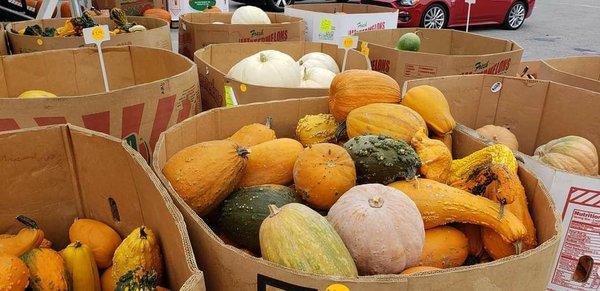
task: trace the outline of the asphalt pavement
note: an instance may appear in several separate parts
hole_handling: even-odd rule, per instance
[[[470,32],[499,38],[510,39],[516,42],[525,49],[523,60],[529,60],[581,55],[600,55],[600,0],[538,0],[535,4],[533,14],[528,18],[520,29],[514,31],[506,30],[496,26],[476,27],[471,27]],[[233,11],[242,4],[236,2],[230,2],[230,11]],[[299,1],[295,3],[322,3],[326,1],[313,0]],[[177,33],[174,29],[172,34],[175,44],[177,40]]]

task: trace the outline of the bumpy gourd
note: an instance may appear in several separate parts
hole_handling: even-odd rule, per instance
[[[447,101],[443,93],[436,88],[428,85],[422,85],[409,89],[403,97],[401,104],[413,109],[421,115],[427,124],[429,128],[437,134],[442,135],[450,133],[456,125],[456,123],[450,112],[450,109]]]
[[[360,107],[351,111],[347,116],[346,125],[347,134],[350,139],[361,135],[383,135],[410,143],[415,134],[420,130],[427,130],[425,122],[421,116],[413,110],[405,106],[398,104],[376,103]]]
[[[20,256],[25,253],[39,246],[42,242],[44,238],[44,232],[40,229],[35,221],[23,215],[19,215],[15,219],[25,226],[15,236],[3,236],[0,240],[0,253],[4,253],[16,256]]]
[[[453,183],[457,181],[466,179],[471,176],[474,170],[490,163],[491,162],[507,166],[512,172],[516,173],[518,169],[518,163],[513,153],[507,146],[500,144],[495,144],[476,151],[461,159],[453,160],[448,183]]]
[[[445,144],[441,141],[433,139],[429,139],[425,131],[422,130],[417,132],[411,141],[411,144],[420,158],[421,162],[420,173],[426,178],[440,182],[445,183],[450,175],[452,160],[452,154]]]
[[[408,267],[417,266],[425,238],[424,228],[420,213],[413,201],[399,190],[379,184],[366,184],[353,187],[342,196],[331,208],[328,213],[327,218],[344,242],[355,261],[360,274],[369,275],[398,273]]]
[[[146,290],[154,290],[159,291],[158,286],[160,279],[156,271],[154,270],[149,270],[139,266],[122,275],[116,284],[115,291]]]
[[[517,193],[522,187],[518,177],[517,173],[510,170],[503,164],[490,163],[475,169],[464,179],[452,182],[450,185],[457,188],[461,189],[476,195],[484,195],[490,199],[499,202],[501,205],[510,204],[515,200]]]
[[[515,135],[508,129],[504,127],[493,125],[486,125],[481,127],[476,130],[480,135],[488,139],[489,139],[495,143],[504,144],[512,150],[517,151],[519,146],[518,141]]]
[[[388,185],[400,190],[410,197],[417,206],[422,216],[424,223],[426,229],[455,222],[475,224],[491,228],[501,235],[504,240],[511,243],[522,240],[526,234],[527,230],[521,221],[511,213],[507,212],[500,218],[498,214],[500,211],[499,204],[484,197],[474,195],[465,191],[431,180],[418,178],[412,181],[400,181]]]
[[[298,157],[295,163],[293,170],[294,185],[296,190],[307,203],[314,208],[321,209],[329,209],[342,195],[356,184],[356,172],[354,163],[351,157],[343,147],[334,144],[323,143],[313,145],[302,152]]]
[[[314,274],[355,278],[358,274],[355,263],[341,238],[327,220],[318,213],[303,204],[291,203],[279,208],[273,205],[269,206],[271,213],[263,222],[260,229],[260,245],[263,258],[286,267]]]
[[[232,192],[242,177],[247,161],[248,150],[239,146],[235,142],[226,140],[204,142],[190,146],[178,152],[169,159],[162,170],[165,176],[181,198],[194,210],[200,215],[204,215],[210,212]]]
[[[421,162],[418,156],[412,148],[405,142],[381,136],[367,135],[351,138],[344,146],[354,161],[357,173],[357,180],[358,184],[374,183],[387,184],[400,179],[413,179],[421,165]]]
[[[163,275],[164,264],[159,244],[156,237],[151,229],[145,226],[141,226],[133,230],[123,241],[116,250],[113,259],[113,265],[112,274],[113,280],[117,281],[129,271],[133,270],[140,267],[148,271],[156,271],[159,283]]]
[[[341,121],[345,120],[348,113],[354,109],[373,103],[399,103],[401,100],[400,91],[400,87],[394,79],[380,72],[368,70],[347,70],[335,76],[332,82],[329,91],[329,109],[337,121]]]
[[[299,120],[296,129],[296,136],[299,142],[304,146],[308,146],[313,144],[331,142],[335,139],[336,130],[338,125],[333,115],[320,113],[322,114],[311,115],[307,115]]]
[[[78,241],[70,244],[64,249],[60,253],[65,262],[65,266],[70,276],[72,285],[71,284],[72,289],[76,291],[78,290],[101,291],[99,272],[92,251],[88,246]]]
[[[303,149],[303,147],[298,141],[288,138],[281,138],[262,143],[249,148],[248,162],[242,177],[237,186],[240,187],[246,187],[267,184],[289,185],[293,180],[293,169],[296,159]]]
[[[91,219],[75,219],[75,220],[69,229],[69,240],[73,243],[78,241],[90,248],[98,268],[103,269],[112,265],[112,259],[115,251],[121,242],[121,237],[116,231],[109,226],[99,221]]]
[[[16,291],[25,290],[29,283],[29,271],[26,265],[16,256],[10,254],[4,253],[0,253],[0,290],[12,291]]]
[[[241,128],[232,135],[228,139],[235,142],[239,145],[243,147],[249,147],[268,141],[276,139],[275,131],[270,128],[271,123],[271,119],[267,118],[266,124],[253,123],[253,124],[246,125]]]
[[[583,137],[575,136],[568,136],[553,140],[539,147],[535,151],[534,156],[542,162],[550,166],[565,171],[585,175],[598,175],[599,166],[598,165],[598,153],[596,148],[593,143]]]
[[[65,291],[70,290],[69,277],[64,260],[57,251],[47,248],[35,248],[26,253],[21,256],[21,260],[27,265],[30,273],[30,279],[29,277],[30,286],[34,291],[43,290],[50,290]]]
[[[449,268],[461,266],[465,261],[469,253],[469,242],[467,237],[459,230],[450,226],[440,226],[425,230],[425,240],[422,252],[419,261],[419,265],[426,266],[430,266],[440,268]]]

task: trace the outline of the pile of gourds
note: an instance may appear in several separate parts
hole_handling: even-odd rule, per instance
[[[16,219],[25,226],[16,234],[4,234],[0,236],[0,290],[24,290],[28,288],[36,290],[154,290],[164,281],[163,260],[158,241],[151,229],[145,226],[138,227],[122,240],[119,234],[109,226],[99,221],[90,219],[76,219],[68,230],[70,244],[58,252],[52,249],[53,244],[44,237],[44,232],[35,221],[30,218],[20,215]]]
[[[535,228],[527,207],[527,197],[517,174],[517,160],[509,148],[500,144],[484,148],[461,159],[453,159],[451,152],[451,133],[456,124],[443,93],[431,86],[420,86],[409,90],[402,98],[399,86],[392,78],[374,71],[349,70],[335,76],[329,90],[329,114],[306,115],[297,122],[296,139],[278,138],[270,126],[256,123],[244,126],[227,139],[202,142],[183,149],[168,160],[162,171],[180,197],[194,210],[206,219],[225,242],[236,246],[252,254],[287,267],[317,274],[353,277],[360,275],[412,273],[500,259],[537,246]]]

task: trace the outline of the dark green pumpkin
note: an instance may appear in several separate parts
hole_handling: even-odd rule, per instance
[[[261,223],[270,213],[267,205],[272,204],[281,207],[286,204],[300,201],[297,196],[294,190],[288,187],[279,185],[259,185],[240,189],[233,193],[223,202],[219,215],[219,224],[221,229],[228,239],[238,246],[250,250],[256,254],[260,254],[259,232]]]
[[[357,184],[378,183],[386,185],[392,182],[402,179],[413,179],[421,166],[421,161],[412,147],[403,141],[381,136],[367,135],[355,137],[344,144],[344,148],[348,151],[355,163],[357,174]]]

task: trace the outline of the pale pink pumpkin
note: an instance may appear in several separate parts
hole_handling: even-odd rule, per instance
[[[352,188],[342,195],[329,211],[327,218],[340,236],[353,257],[360,274],[368,275],[401,273],[404,269],[417,265],[424,244],[425,234],[423,220],[414,202],[400,190],[379,184],[364,184]]]

